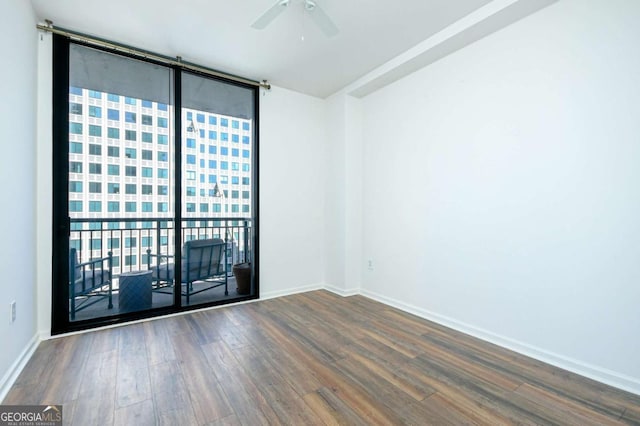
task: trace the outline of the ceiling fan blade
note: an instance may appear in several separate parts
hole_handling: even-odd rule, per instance
[[[305,3],[306,10],[308,11],[311,16],[313,20],[327,37],[332,37],[338,34],[339,31],[337,27],[329,17],[319,5],[315,1],[311,0],[306,0]]]
[[[278,0],[276,3],[257,19],[251,26],[252,28],[257,29],[263,29],[269,24],[280,14],[284,11],[290,0]]]

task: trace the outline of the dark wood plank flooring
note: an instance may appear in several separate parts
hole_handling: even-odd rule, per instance
[[[479,424],[558,424],[577,425],[640,424],[640,398],[471,337],[360,296],[343,298],[326,291],[317,291],[54,339],[42,342],[6,398],[3,404],[63,404],[64,424],[85,425],[247,425],[278,424],[297,425],[433,424],[442,425]]]

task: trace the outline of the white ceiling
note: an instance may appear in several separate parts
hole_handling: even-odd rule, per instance
[[[271,84],[323,98],[328,96],[484,5],[492,0],[413,0],[391,1],[359,0],[316,0],[341,30],[334,38],[327,38],[304,13],[302,0],[291,0],[289,7],[264,30],[253,29],[249,26],[265,11],[274,4],[276,0],[52,0],[31,0],[38,20],[51,19],[56,26],[96,36],[169,56],[181,56],[184,60],[254,80],[268,79]]]

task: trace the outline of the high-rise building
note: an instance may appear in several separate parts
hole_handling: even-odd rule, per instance
[[[172,219],[175,154],[172,141],[173,109],[171,105],[76,87],[70,87],[69,100],[69,212],[72,223],[71,247],[90,252],[92,258],[108,249],[113,252],[115,273],[121,269],[120,256],[124,257],[123,266],[130,267],[146,263],[144,250],[131,250],[137,248],[167,246],[171,231],[123,233],[123,229],[147,228],[156,227],[143,219]],[[251,217],[252,152],[253,121],[215,113],[183,108],[181,160],[182,217],[187,220],[242,219]],[[184,240],[198,238],[197,234],[187,234]]]

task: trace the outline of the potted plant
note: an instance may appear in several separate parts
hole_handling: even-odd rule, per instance
[[[237,293],[241,295],[245,295],[250,294],[251,290],[251,263],[243,263],[235,264],[232,269],[234,276],[236,280],[237,288]]]

